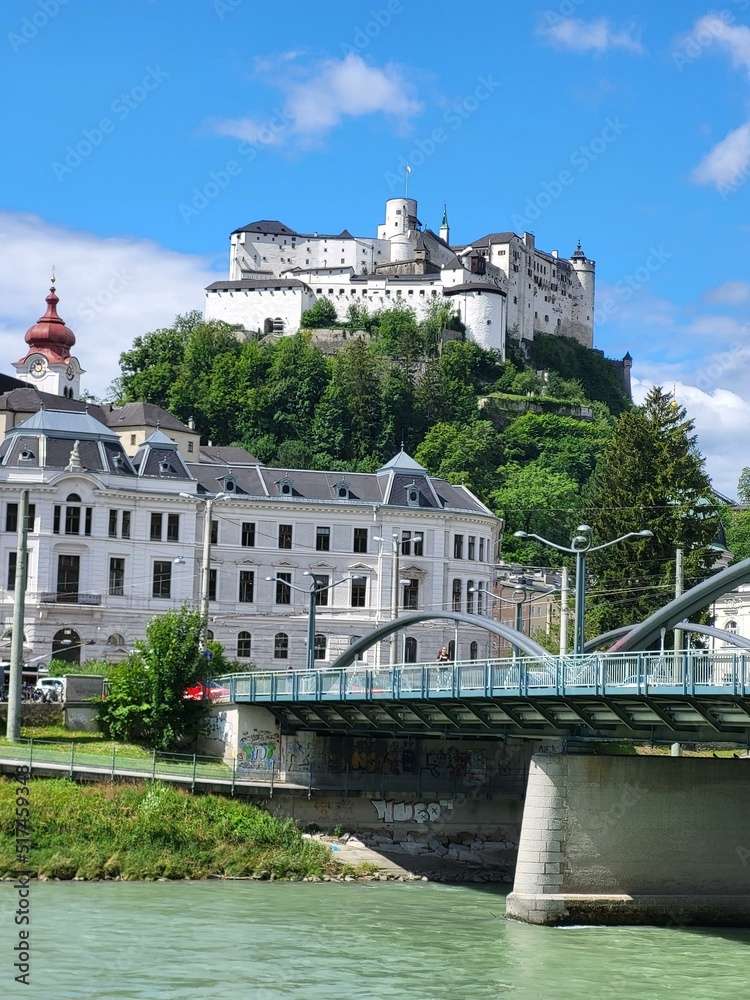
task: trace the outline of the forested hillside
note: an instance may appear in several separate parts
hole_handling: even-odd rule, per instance
[[[642,408],[630,405],[612,367],[599,355],[572,342],[540,337],[530,366],[510,347],[508,361],[462,338],[440,346],[440,330],[458,323],[443,306],[421,325],[406,308],[369,316],[358,310],[339,350],[326,355],[307,332],[268,341],[241,339],[224,323],[204,322],[198,312],[178,317],[172,327],[136,337],[132,349],[121,355],[121,377],[112,389],[120,402],[140,400],[159,404],[184,421],[192,418],[204,438],[220,445],[240,444],[266,464],[278,467],[373,471],[403,447],[432,473],[467,485],[506,522],[503,558],[534,565],[559,565],[562,557],[551,548],[512,535],[519,528],[567,546],[579,523],[591,524],[598,538],[650,527],[656,533],[651,541],[615,547],[593,561],[600,583],[590,594],[590,612],[603,627],[622,614],[606,610],[626,599],[641,616],[663,601],[674,581],[674,548],[681,543],[687,550],[688,579],[695,580],[708,573],[714,557],[709,547],[719,526],[715,506],[695,503],[712,495],[686,414],[669,395],[655,389]],[[322,311],[308,320],[322,326],[330,321]]]

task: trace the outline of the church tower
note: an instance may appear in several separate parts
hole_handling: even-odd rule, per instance
[[[58,297],[55,290],[55,278],[53,273],[50,294],[46,297],[47,311],[25,334],[25,341],[28,346],[27,353],[14,364],[19,379],[35,386],[40,391],[78,400],[80,394],[80,382],[83,371],[77,359],[69,353],[76,340],[74,333],[67,327],[57,312]]]
[[[450,229],[447,214],[447,206],[444,202],[444,211],[439,233],[440,238],[443,239],[446,244],[450,244]]]

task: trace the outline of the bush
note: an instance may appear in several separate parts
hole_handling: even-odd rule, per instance
[[[323,297],[316,302],[312,308],[303,312],[301,320],[302,327],[306,329],[327,328],[335,326],[338,319],[335,306],[330,299]]]

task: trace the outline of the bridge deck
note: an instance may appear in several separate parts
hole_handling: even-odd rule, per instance
[[[226,702],[264,705],[285,724],[308,729],[408,733],[442,732],[483,735],[493,732],[520,735],[565,735],[744,742],[750,740],[750,652],[703,653],[698,651],[686,654],[632,653],[475,661],[452,664],[400,664],[374,670],[360,665],[339,669],[235,674],[219,679],[227,691]]]

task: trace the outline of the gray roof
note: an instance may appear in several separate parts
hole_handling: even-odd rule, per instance
[[[270,288],[308,288],[305,283],[297,279],[290,279],[270,277],[266,278],[216,281],[206,287],[206,291],[224,291],[247,290]]]
[[[258,459],[243,448],[235,446],[200,446],[200,462],[221,463],[233,468],[240,466],[252,466],[261,464]]]
[[[41,408],[29,418],[14,427],[8,428],[5,435],[10,436],[17,434],[33,434],[78,440],[106,440],[119,442],[117,435],[98,420],[85,411],[81,412]]]
[[[278,235],[290,235],[294,236],[298,235],[295,231],[286,226],[278,220],[260,220],[234,230],[232,235],[242,232],[254,232],[263,234]]]
[[[176,417],[156,404],[140,402],[131,402],[119,407],[109,404],[103,407],[89,408],[98,411],[97,415],[111,428],[121,428],[139,426],[156,427],[189,433],[191,429]]]
[[[420,507],[434,510],[453,509],[487,515],[491,513],[466,487],[453,485],[433,477],[403,450],[375,473],[361,473],[317,470],[287,470],[258,465],[243,465],[204,460],[189,465],[190,472],[198,484],[198,494],[214,494],[223,489],[223,479],[230,471],[235,482],[237,496],[267,499],[280,503],[337,503],[345,506],[354,504],[383,505],[408,508],[407,487],[416,482],[420,495]],[[291,482],[292,496],[282,497],[279,488],[281,481]],[[337,488],[343,481],[349,486],[349,498],[338,499]],[[236,449],[211,449],[211,451],[232,451]],[[205,448],[200,453],[203,460]]]
[[[423,467],[407,453],[403,450],[403,445],[401,451],[377,470],[377,475],[392,471],[411,473],[418,473],[422,475],[427,475],[427,470]]]
[[[507,297],[507,293],[501,289],[491,285],[478,282],[472,283],[463,283],[451,286],[444,287],[443,293],[446,297],[460,292],[479,292],[499,295]]]
[[[484,247],[493,244],[507,244],[517,235],[513,232],[495,232],[488,234],[477,240],[473,241],[466,245],[472,247]]]

